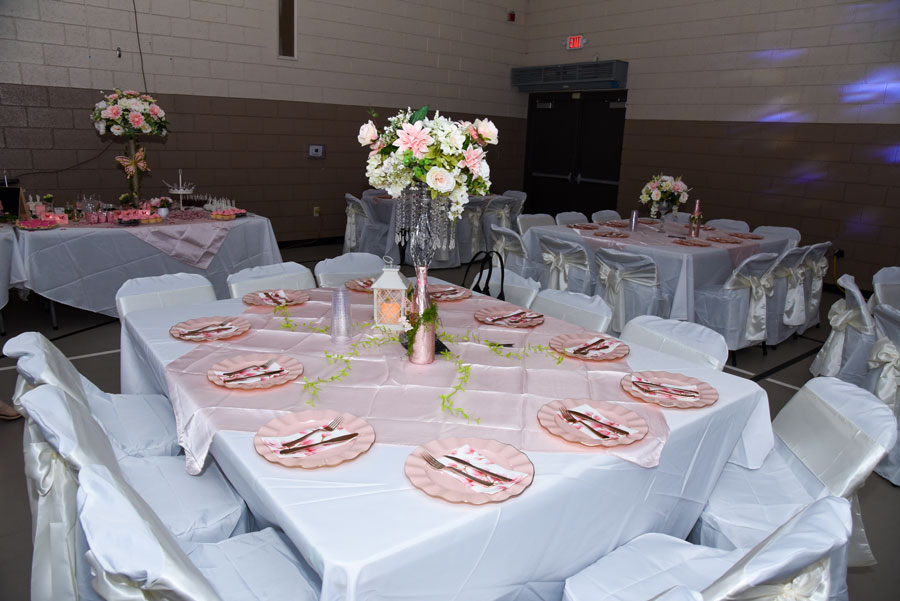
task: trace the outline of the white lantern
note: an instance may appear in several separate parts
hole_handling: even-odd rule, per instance
[[[395,330],[403,330],[406,319],[407,292],[409,284],[406,279],[399,271],[400,267],[387,263],[383,269],[382,273],[372,285],[374,301],[374,322],[376,326],[380,326]]]

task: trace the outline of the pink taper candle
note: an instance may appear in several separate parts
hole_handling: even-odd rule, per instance
[[[695,202],[694,216],[695,215],[700,215],[700,201],[698,198]]]

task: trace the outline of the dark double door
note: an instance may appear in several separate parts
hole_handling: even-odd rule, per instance
[[[524,212],[557,214],[562,211],[581,211],[589,217],[592,212],[602,209],[616,207],[627,94],[625,90],[616,91],[531,93],[529,101],[525,177],[525,190],[528,194]]]

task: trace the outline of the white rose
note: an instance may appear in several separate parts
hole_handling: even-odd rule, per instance
[[[123,135],[124,131],[123,127],[119,125],[113,125],[110,129],[110,131],[113,135],[118,136]]]
[[[428,186],[438,191],[439,193],[444,194],[451,192],[456,185],[455,179],[453,177],[447,170],[439,167],[432,167],[428,172],[426,176],[426,182]]]
[[[377,129],[372,121],[370,120],[361,126],[359,130],[358,138],[357,138],[360,145],[365,146],[374,143],[378,137]]]
[[[488,119],[483,120],[476,120],[473,124],[480,137],[490,144],[498,144],[498,128]]]
[[[99,135],[104,135],[106,132],[106,125],[105,121],[96,121],[94,124],[96,130],[98,131]]]
[[[479,174],[484,180],[488,180],[490,176],[490,168],[486,160],[482,160],[480,164]]]
[[[659,201],[661,197],[661,193],[659,189],[656,189],[651,192],[650,197],[652,201]]]
[[[679,201],[681,204],[686,203],[688,199],[688,195],[685,191],[680,194]]]

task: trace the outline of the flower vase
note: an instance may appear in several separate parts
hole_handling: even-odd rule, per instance
[[[700,220],[698,219],[691,218],[689,225],[690,238],[700,238]]]
[[[168,215],[170,211],[168,207],[158,207],[157,210],[157,214],[158,214],[160,218],[165,219]]]
[[[435,358],[435,329],[436,324],[434,320],[427,320],[423,317],[431,306],[431,301],[427,290],[428,282],[428,266],[416,266],[416,282],[413,295],[411,312],[414,316],[412,320],[418,324],[412,339],[407,342],[410,346],[409,361],[414,364],[424,365],[432,363]]]

